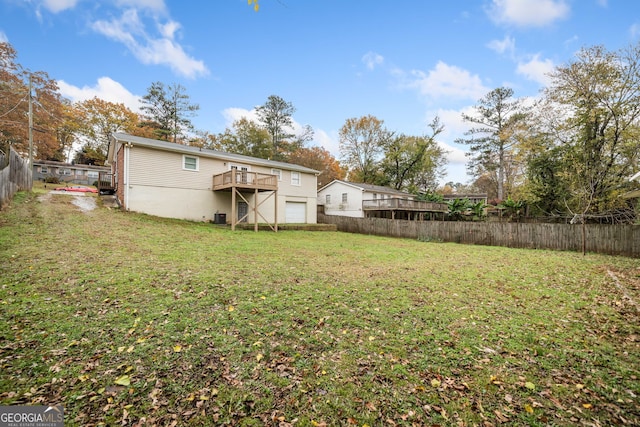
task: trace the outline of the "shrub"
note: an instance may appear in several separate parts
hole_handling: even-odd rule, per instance
[[[54,176],[48,176],[44,178],[44,182],[47,183],[60,184],[60,180],[58,177]]]

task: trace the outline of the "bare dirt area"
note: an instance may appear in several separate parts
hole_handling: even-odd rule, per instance
[[[86,213],[91,211],[97,208],[97,202],[96,197],[88,196],[83,193],[71,193],[63,191],[57,191],[53,190],[43,195],[39,196],[38,200],[42,202],[47,202],[51,200],[52,195],[64,195],[74,197],[71,201],[72,204],[79,208],[82,212]]]

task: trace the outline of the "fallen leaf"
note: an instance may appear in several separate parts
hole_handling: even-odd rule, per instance
[[[228,308],[229,313],[230,312],[233,312],[234,310],[234,308],[231,304]]]
[[[590,409],[592,408],[592,404],[586,403],[582,405],[585,409]]]
[[[131,385],[130,384],[130,378],[128,375],[124,375],[116,379],[114,383],[118,385],[127,386]]]
[[[178,344],[173,347],[174,352],[181,352],[182,350],[182,346]]]
[[[435,388],[439,387],[441,384],[441,383],[437,378],[436,380],[435,378],[431,380],[431,386]]]
[[[534,412],[534,411],[531,405],[527,404],[525,404],[524,407],[525,411],[530,414]]]
[[[258,362],[263,359],[264,356],[261,354],[257,354],[256,357],[256,361],[258,361]]]
[[[526,388],[530,390],[535,390],[535,385],[531,382],[526,382],[525,385]]]

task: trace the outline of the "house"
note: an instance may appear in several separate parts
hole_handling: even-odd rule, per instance
[[[78,164],[67,163],[55,161],[41,160],[33,160],[33,181],[39,180],[43,181],[48,178],[56,178],[61,182],[72,182],[76,184],[88,185],[92,185],[98,180],[100,172],[106,172],[110,170],[110,167]]]
[[[240,222],[253,223],[258,230],[258,223],[268,223],[275,232],[278,223],[316,223],[316,186],[318,171],[301,166],[200,148],[134,136],[122,133],[114,133],[111,139],[107,156],[111,169],[110,181],[118,202],[123,209],[157,216],[200,221],[211,221],[231,224],[233,229]]]
[[[324,214],[345,216],[362,218],[367,217],[373,217],[395,219],[424,219],[425,214],[443,213],[447,211],[447,204],[418,201],[414,200],[414,195],[387,187],[361,183],[355,183],[339,180],[335,180],[318,190],[317,204],[324,207]]]

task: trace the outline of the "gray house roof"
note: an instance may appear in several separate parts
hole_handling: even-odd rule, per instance
[[[340,183],[361,189],[363,191],[393,195],[400,197],[414,197],[414,195],[409,193],[396,190],[392,188],[381,186],[363,183],[358,183],[350,182],[339,180],[335,180],[318,190],[321,191],[336,183]]]
[[[113,142],[130,143],[138,146],[179,153],[184,154],[188,154],[234,162],[245,163],[253,165],[257,165],[312,174],[319,175],[320,171],[298,165],[230,153],[214,150],[204,149],[196,147],[130,135],[125,133],[113,133],[111,139],[109,149],[108,159],[112,158],[114,146]]]

